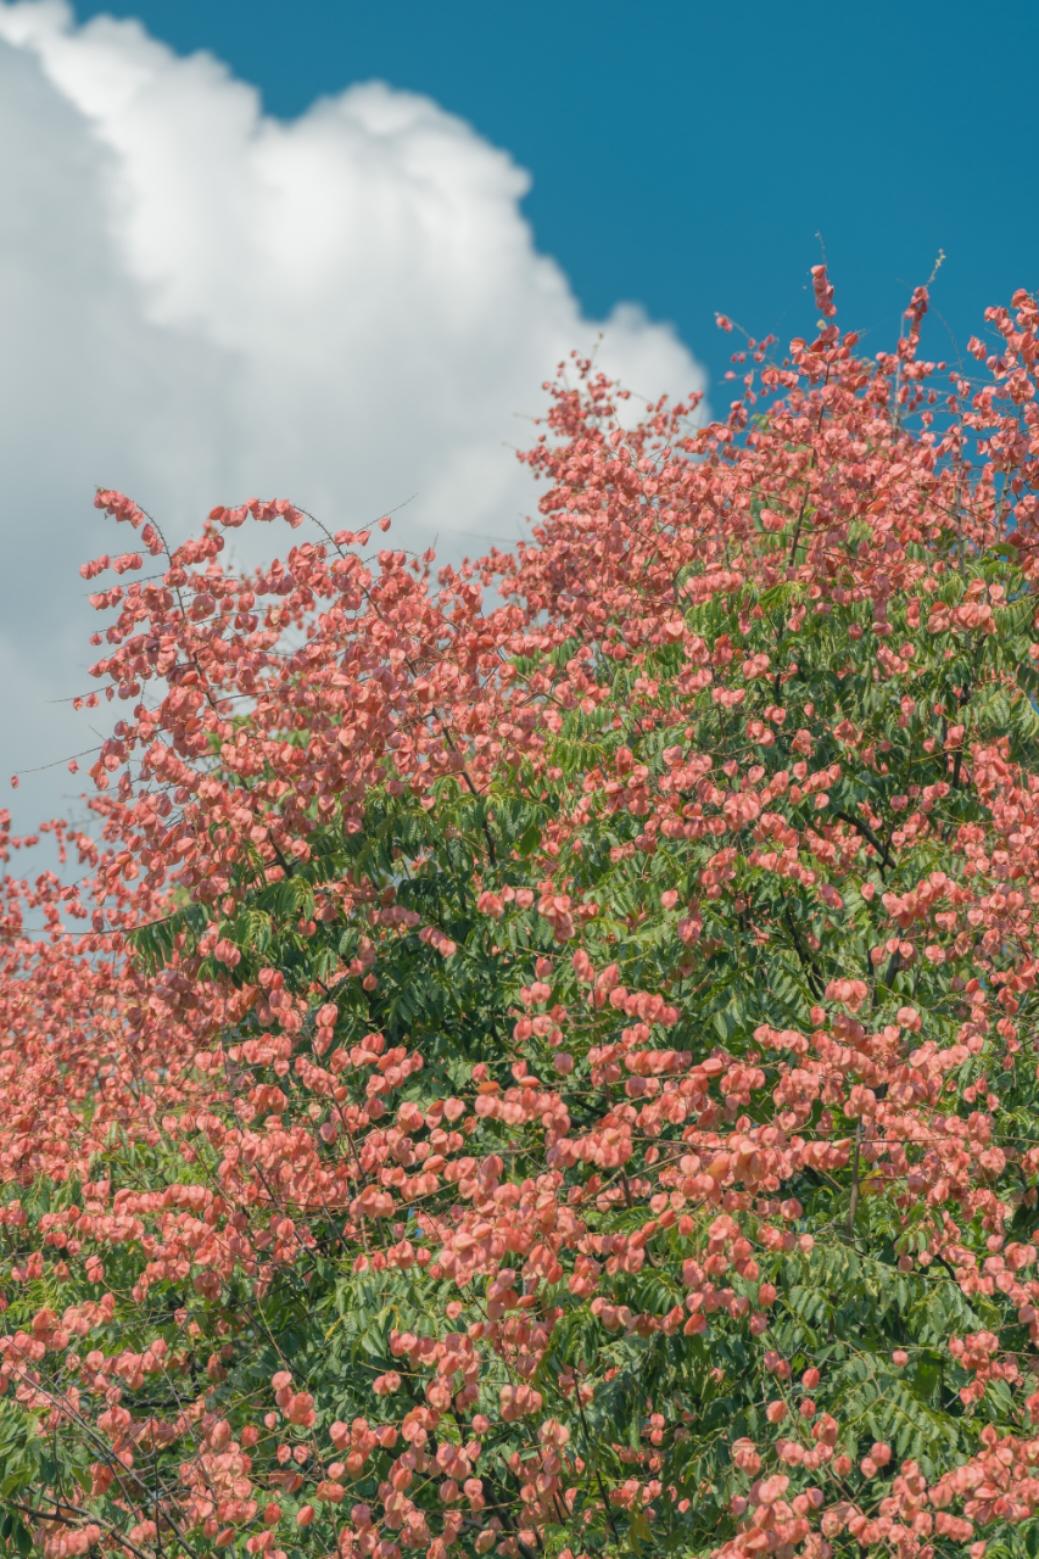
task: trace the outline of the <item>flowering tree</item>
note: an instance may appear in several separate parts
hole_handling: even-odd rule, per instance
[[[98,560],[98,694],[125,707],[92,767],[98,842],[46,824],[81,873],[5,878],[0,995],[0,1552],[533,1557],[1034,1554],[1039,1544],[1039,1145],[1037,1064],[1039,865],[1038,573],[1039,304],[1024,292],[986,316],[994,344],[971,343],[978,379],[919,358],[925,291],[914,294],[897,350],[866,361],[835,322],[832,288],[817,267],[818,332],[777,357],[769,340],[736,354],[742,394],[724,421],[696,428],[686,407],[652,406],[634,432],[617,424],[615,389],[575,361],[527,463],[547,484],[531,543],[452,570],[320,525],[284,501],[213,510],[199,537],[169,554],[157,525],[121,494],[99,492],[98,505],[135,530],[140,551]],[[247,576],[221,565],[225,529],[251,521],[284,520],[299,533],[286,558]]]

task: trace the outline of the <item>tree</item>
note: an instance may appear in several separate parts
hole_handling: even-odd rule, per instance
[[[0,1503],[4,1552],[397,1556],[848,1555],[1031,1555],[1039,1542],[1037,926],[1039,907],[1039,634],[1036,630],[1039,304],[1025,292],[986,315],[996,345],[970,344],[982,381],[919,357],[926,291],[915,292],[897,350],[867,361],[836,324],[832,288],[817,266],[818,332],[777,359],[768,340],[737,353],[744,389],[726,419],[697,428],[686,406],[653,405],[633,432],[617,422],[618,390],[575,358],[527,463],[547,485],[531,542],[452,570],[323,526],[284,501],[213,510],[199,537],[169,554],[157,524],[119,493],[96,502],[138,534],[140,552],[97,561],[101,692],[126,708],[92,766],[99,841],[47,824],[86,878],[5,879],[0,1066]],[[225,529],[283,519],[300,535],[283,560],[246,577],[221,564]]]

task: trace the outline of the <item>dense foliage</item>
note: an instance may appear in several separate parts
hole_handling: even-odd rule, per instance
[[[100,691],[124,706],[92,769],[99,843],[47,824],[79,871],[5,879],[0,1003],[0,1552],[157,1554],[619,1556],[1027,1555],[1039,1550],[1039,1056],[1039,741],[1035,549],[1039,536],[1039,305],[1021,292],[970,347],[977,379],[918,356],[926,292],[914,294],[898,349],[869,361],[835,322],[832,289],[817,267],[818,332],[779,356],[769,340],[736,355],[740,400],[710,426],[662,403],[626,432],[612,386],[575,360],[527,463],[547,484],[530,544],[452,570],[323,526],[285,502],[213,510],[199,537],[169,554],[157,525],[121,494],[100,492],[97,504],[136,530],[140,552],[96,560]],[[284,560],[244,576],[221,564],[227,527],[285,520],[298,534]]]

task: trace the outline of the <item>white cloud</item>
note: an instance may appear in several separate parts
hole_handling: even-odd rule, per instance
[[[127,490],[180,540],[214,503],[286,495],[337,525],[360,525],[415,494],[395,522],[394,539],[453,557],[518,537],[537,494],[507,446],[528,442],[530,427],[515,417],[544,409],[539,386],[572,347],[587,349],[604,330],[598,361],[638,393],[684,395],[701,383],[701,372],[675,334],[624,303],[602,324],[585,318],[559,265],[539,253],[519,206],[530,180],[508,157],[428,99],[377,82],[349,88],[288,123],[263,116],[257,93],[207,53],[181,58],[134,22],[99,18],[81,27],[61,1],[0,3],[0,306],[3,312],[4,370],[0,378],[0,466],[5,474],[4,565],[0,587],[0,775],[90,744],[85,722],[46,700],[85,690],[92,622],[77,564],[116,541],[91,505],[95,484]],[[26,783],[18,813],[34,817],[70,789],[67,776],[55,786]]]

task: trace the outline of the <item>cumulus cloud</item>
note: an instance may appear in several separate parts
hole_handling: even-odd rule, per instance
[[[456,557],[517,538],[537,496],[508,446],[527,443],[530,428],[518,418],[544,409],[539,386],[571,348],[589,349],[602,332],[598,361],[637,393],[684,395],[701,385],[701,371],[671,329],[624,302],[604,322],[585,318],[560,266],[539,252],[520,207],[530,177],[465,123],[426,98],[374,81],[319,100],[291,123],[264,116],[257,92],[205,52],[181,58],[137,23],[100,17],[80,27],[63,1],[0,3],[0,282],[5,363],[0,382],[0,460],[5,478],[0,675],[0,727],[8,772],[90,744],[90,727],[53,700],[85,690],[91,623],[77,564],[114,541],[91,502],[97,484],[129,491],[178,541],[214,503],[286,495],[336,525],[358,526],[409,499],[394,523],[397,541]],[[34,819],[58,793],[41,779],[23,787]]]

